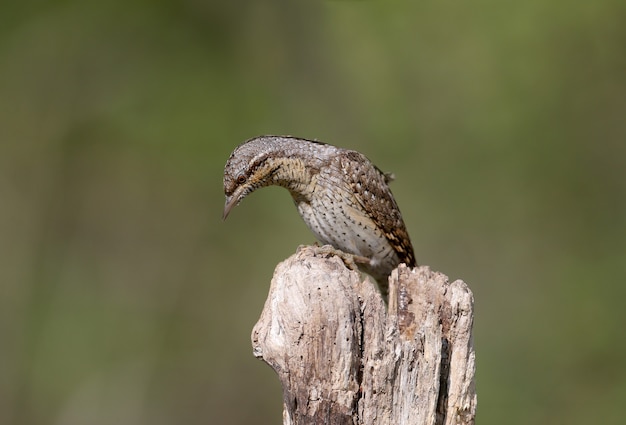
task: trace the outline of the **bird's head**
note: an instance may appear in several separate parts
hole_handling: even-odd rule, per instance
[[[281,164],[276,157],[276,147],[272,136],[260,137],[248,141],[237,147],[230,156],[225,166],[223,182],[226,199],[223,214],[223,220],[227,217],[232,209],[248,195],[257,189],[274,184],[277,171],[281,168]]]

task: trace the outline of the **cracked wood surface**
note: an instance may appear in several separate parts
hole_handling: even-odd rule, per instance
[[[474,382],[475,358],[472,341],[473,296],[466,284],[459,280],[449,283],[447,277],[424,266],[411,270],[402,264],[390,277],[388,309],[374,283],[345,266],[344,260],[323,247],[300,247],[296,253],[277,266],[263,312],[252,333],[253,352],[276,371],[283,387],[283,424],[338,424],[371,425],[431,424],[435,425],[474,424],[476,398]]]

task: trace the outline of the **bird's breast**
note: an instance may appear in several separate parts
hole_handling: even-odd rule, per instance
[[[312,196],[294,197],[299,213],[309,228],[320,242],[324,244],[329,244],[345,252],[369,258],[372,260],[372,264],[381,264],[386,262],[395,255],[395,252],[383,233],[357,202],[349,187],[339,187],[335,185],[328,187],[321,183],[316,185]]]

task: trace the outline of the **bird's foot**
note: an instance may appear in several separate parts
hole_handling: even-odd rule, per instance
[[[316,255],[323,256],[327,258],[331,256],[336,256],[340,258],[349,269],[357,271],[359,270],[358,265],[361,264],[369,264],[370,262],[369,258],[361,256],[348,253],[345,252],[336,248],[331,245],[325,245],[321,246],[316,242],[313,247]]]

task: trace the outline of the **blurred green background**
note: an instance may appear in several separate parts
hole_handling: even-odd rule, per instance
[[[251,355],[250,332],[261,311],[275,265],[313,237],[301,221],[286,191],[273,187],[252,195],[222,223],[222,170],[230,151],[245,139],[262,134],[294,134],[362,151],[384,170],[396,173],[393,189],[413,240],[418,262],[468,282],[476,298],[475,345],[477,354],[478,424],[622,424],[626,415],[626,22],[626,3],[621,0],[496,2],[260,1],[64,1],[5,2],[0,10],[0,424],[218,424],[281,423],[281,390],[272,370]]]

